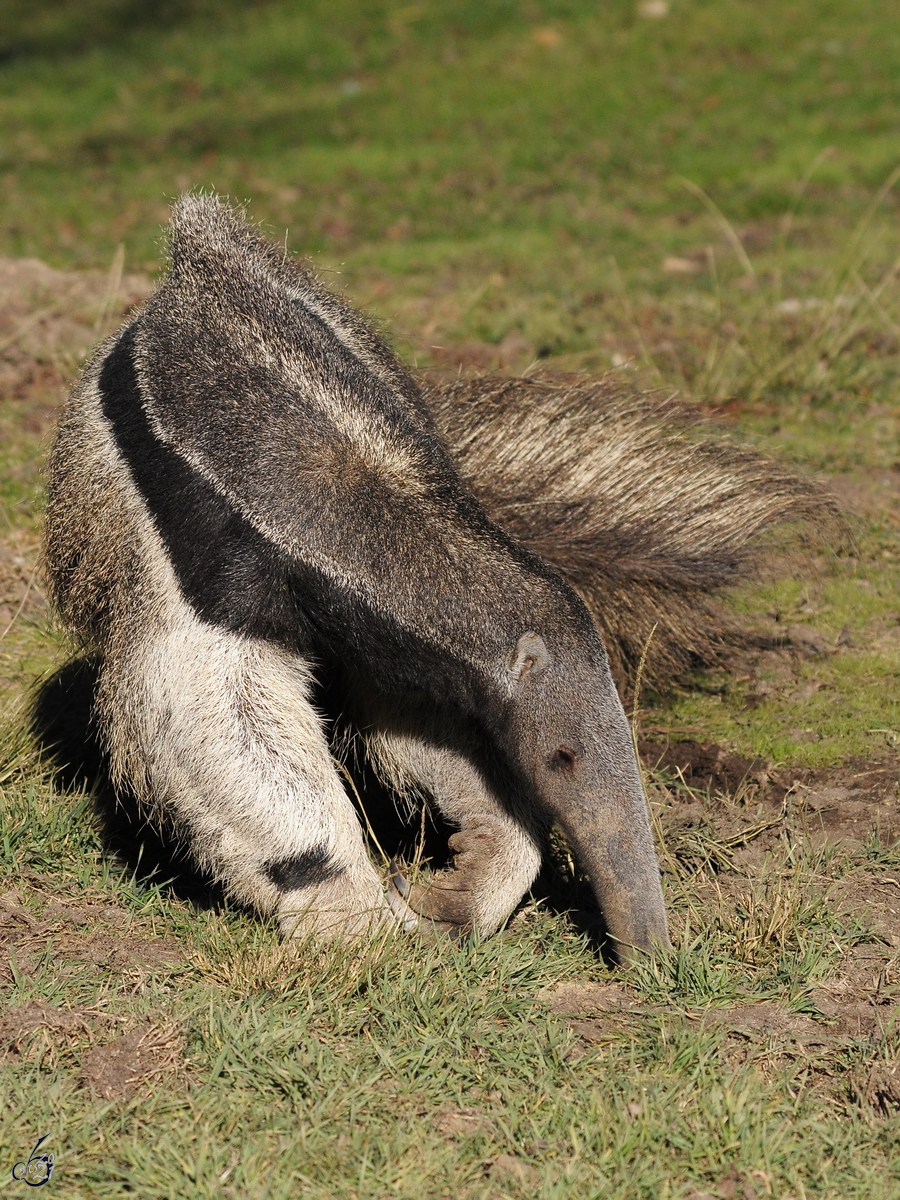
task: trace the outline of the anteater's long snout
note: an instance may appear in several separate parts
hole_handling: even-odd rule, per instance
[[[648,823],[646,828],[623,830],[604,830],[591,848],[582,850],[582,858],[591,878],[608,933],[619,961],[629,961],[641,954],[671,947],[658,865]]]
[[[643,953],[671,948],[659,869],[650,822],[650,815],[630,737],[614,768],[601,769],[592,779],[569,780],[569,787],[556,790],[554,812],[583,870],[588,873],[618,960],[628,961]]]

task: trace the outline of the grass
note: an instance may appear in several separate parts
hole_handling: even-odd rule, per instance
[[[138,8],[124,0],[15,2],[0,17],[0,253],[41,257],[62,271],[95,271],[0,297],[0,677],[9,708],[0,771],[0,933],[10,951],[0,1023],[0,1172],[50,1129],[57,1187],[75,1197],[473,1196],[884,1198],[900,1197],[896,883],[896,748],[900,741],[897,462],[899,317],[895,93],[900,39],[893,4],[674,0],[665,19],[643,18],[631,0],[399,4],[366,0],[242,5],[188,0]],[[845,538],[769,546],[759,579],[730,600],[750,624],[814,628],[818,653],[764,655],[644,703],[647,737],[698,740],[765,761],[783,787],[700,785],[661,769],[649,777],[677,951],[610,977],[589,937],[558,911],[579,892],[561,859],[501,936],[460,946],[389,940],[354,953],[280,944],[270,925],[137,871],[111,854],[88,796],[55,791],[14,714],[67,649],[26,586],[36,560],[42,499],[40,464],[56,407],[80,360],[121,306],[110,287],[121,270],[154,272],[167,198],[194,184],[249,198],[253,212],[383,323],[406,360],[441,371],[465,366],[629,372],[636,385],[677,390],[716,417],[737,418],[747,437],[825,477],[856,513]],[[132,1086],[102,1094],[116,1039],[146,1031]],[[572,982],[599,985],[605,998],[572,1003],[560,998]],[[869,795],[854,770],[885,763],[882,793]]]
[[[495,231],[569,236],[598,250],[648,250],[646,217],[666,225],[673,246],[689,239],[696,206],[674,178],[687,175],[739,221],[778,217],[793,203],[796,182],[819,153],[832,146],[811,187],[810,209],[824,215],[836,188],[847,194],[848,208],[860,210],[897,162],[890,88],[898,44],[890,3],[769,6],[682,1],[665,21],[641,20],[630,2],[611,0],[602,11],[576,0],[529,5],[508,0],[399,6],[373,0],[338,0],[334,3],[227,5],[194,5],[193,20],[152,36],[136,27],[126,5],[119,39],[75,54],[12,55],[4,66],[2,92],[7,178],[6,238],[21,250],[90,260],[137,235],[136,261],[155,263],[150,241],[164,195],[194,181],[253,198],[268,219],[291,228],[303,249],[388,241],[472,241]],[[117,5],[93,1],[98,30]],[[45,186],[62,172],[66,189]]]
[[[250,1196],[521,1195],[683,1196],[729,1179],[762,1181],[765,1195],[896,1196],[898,1117],[881,1118],[852,1091],[862,1069],[894,1054],[893,1035],[835,1038],[825,1023],[817,1046],[801,1046],[776,1028],[751,1050],[735,1031],[735,1005],[774,1004],[789,1030],[792,1012],[815,1012],[814,988],[846,962],[849,948],[878,949],[878,936],[863,919],[835,911],[826,883],[867,869],[871,847],[839,856],[781,843],[735,905],[709,900],[714,874],[666,870],[679,948],[670,960],[619,974],[631,997],[629,1010],[585,1044],[573,1022],[554,1012],[545,989],[575,979],[604,981],[606,973],[590,948],[559,916],[531,906],[502,937],[458,946],[393,939],[352,954],[279,944],[275,931],[238,912],[203,910],[123,873],[104,855],[84,798],[56,796],[33,762],[24,762],[3,787],[4,869],[38,932],[5,991],[14,1009],[36,1000],[84,1015],[86,1028],[61,1040],[42,1028],[19,1039],[0,1073],[10,1103],[0,1121],[3,1152],[16,1157],[46,1128],[52,1130],[59,1177],[69,1195]],[[178,1029],[178,1062],[130,1099],[102,1099],[78,1087],[79,1067],[92,1047],[146,1021]],[[104,930],[95,912],[116,916],[114,943],[142,937],[144,950],[159,932],[176,941],[180,962],[111,965],[85,949],[85,934]],[[47,917],[49,903],[82,926]],[[522,1178],[496,1171],[508,1155]]]

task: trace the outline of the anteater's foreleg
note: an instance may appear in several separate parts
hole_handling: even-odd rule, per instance
[[[303,660],[261,641],[245,638],[199,621],[186,604],[169,596],[166,617],[142,628],[142,635],[105,662],[98,701],[116,775],[138,788],[139,800],[186,841],[195,859],[236,898],[263,913],[275,915],[285,933],[358,934],[388,918],[382,884],[366,853],[359,821],[337,775],[318,716],[307,698],[311,676]]]
[[[383,705],[379,724],[369,727],[366,742],[379,774],[399,793],[421,797],[425,803],[433,803],[445,820],[458,828],[448,841],[453,855],[451,865],[430,875],[423,883],[408,883],[399,864],[394,865],[392,887],[420,917],[445,929],[493,933],[509,916],[537,875],[542,859],[542,828],[525,798],[496,763],[479,762],[478,738],[461,732],[447,713],[437,719],[411,704],[403,713],[395,709],[386,720]]]

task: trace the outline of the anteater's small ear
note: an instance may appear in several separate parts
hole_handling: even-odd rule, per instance
[[[520,636],[508,663],[508,670],[513,683],[519,683],[528,673],[537,674],[548,666],[552,660],[549,652],[543,639],[537,634],[533,632],[526,632]]]

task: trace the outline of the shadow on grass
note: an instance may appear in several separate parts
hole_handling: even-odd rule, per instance
[[[131,794],[112,786],[108,757],[100,741],[93,716],[99,664],[94,657],[78,657],[65,664],[39,687],[31,712],[30,727],[43,760],[50,768],[59,791],[82,790],[90,792],[99,821],[103,847],[135,879],[155,884],[162,880],[173,895],[201,909],[219,909],[226,903],[223,887],[199,870],[173,831],[149,823]],[[402,809],[360,755],[345,764],[353,786],[351,795],[373,854],[419,862],[437,870],[449,862],[448,838],[456,829],[441,818],[433,806],[409,813]],[[538,901],[556,915],[565,915],[608,962],[613,962],[603,920],[596,906],[589,883],[579,875],[561,841],[552,836],[541,872],[524,903]],[[328,710],[327,696],[322,695],[318,707]]]
[[[259,6],[260,0],[201,0],[155,0],[150,4],[137,0],[46,0],[37,7],[29,0],[5,0],[0,26],[0,61],[25,56],[71,56],[102,45],[118,45],[134,41],[137,35],[201,21],[220,20],[243,7]]]

